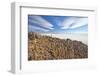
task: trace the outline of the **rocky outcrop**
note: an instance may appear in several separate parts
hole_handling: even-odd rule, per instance
[[[42,36],[37,33],[32,32],[28,34],[28,60],[48,60],[63,59],[72,59],[87,58],[88,56],[88,46],[85,44],[79,41],[67,39],[61,39],[48,36]]]

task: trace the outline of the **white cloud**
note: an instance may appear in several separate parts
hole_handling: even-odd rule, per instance
[[[80,27],[85,25],[88,24],[88,18],[77,18],[76,22],[75,23],[72,27],[69,27],[72,29]]]
[[[74,17],[69,17],[71,18],[67,18],[62,22],[61,27],[61,29],[67,29],[74,23],[75,23],[76,18]]]
[[[83,18],[79,17],[81,18],[77,17],[69,17],[71,18],[67,18],[62,22],[61,29],[70,29],[68,28],[72,29],[77,28],[81,26],[83,26],[88,23],[88,19],[87,18]]]
[[[46,20],[39,16],[29,16],[33,19],[29,19],[30,21],[36,24],[37,24],[42,27],[49,29],[54,29],[52,27],[54,26]]]
[[[28,25],[29,31],[38,31],[39,30],[45,32],[49,31],[49,30],[38,27],[32,25]]]

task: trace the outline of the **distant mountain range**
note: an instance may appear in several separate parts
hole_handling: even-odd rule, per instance
[[[73,40],[69,39],[62,39],[54,37],[41,35],[41,34],[33,32],[29,32],[28,35],[28,60],[51,60],[66,59],[77,59],[88,58],[88,46],[80,41]]]

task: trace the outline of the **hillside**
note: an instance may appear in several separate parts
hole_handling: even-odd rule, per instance
[[[87,58],[88,56],[88,46],[80,41],[73,40],[67,39],[61,39],[48,36],[43,36],[37,33],[31,32],[29,33],[28,34],[28,60],[48,60],[63,59],[72,59]]]

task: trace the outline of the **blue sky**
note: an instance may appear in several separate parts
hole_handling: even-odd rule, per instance
[[[88,31],[88,18],[87,17],[83,17],[71,16],[51,16],[47,15],[49,16],[45,15],[28,15],[28,31],[31,32],[29,31],[39,32],[54,33],[87,33]]]

